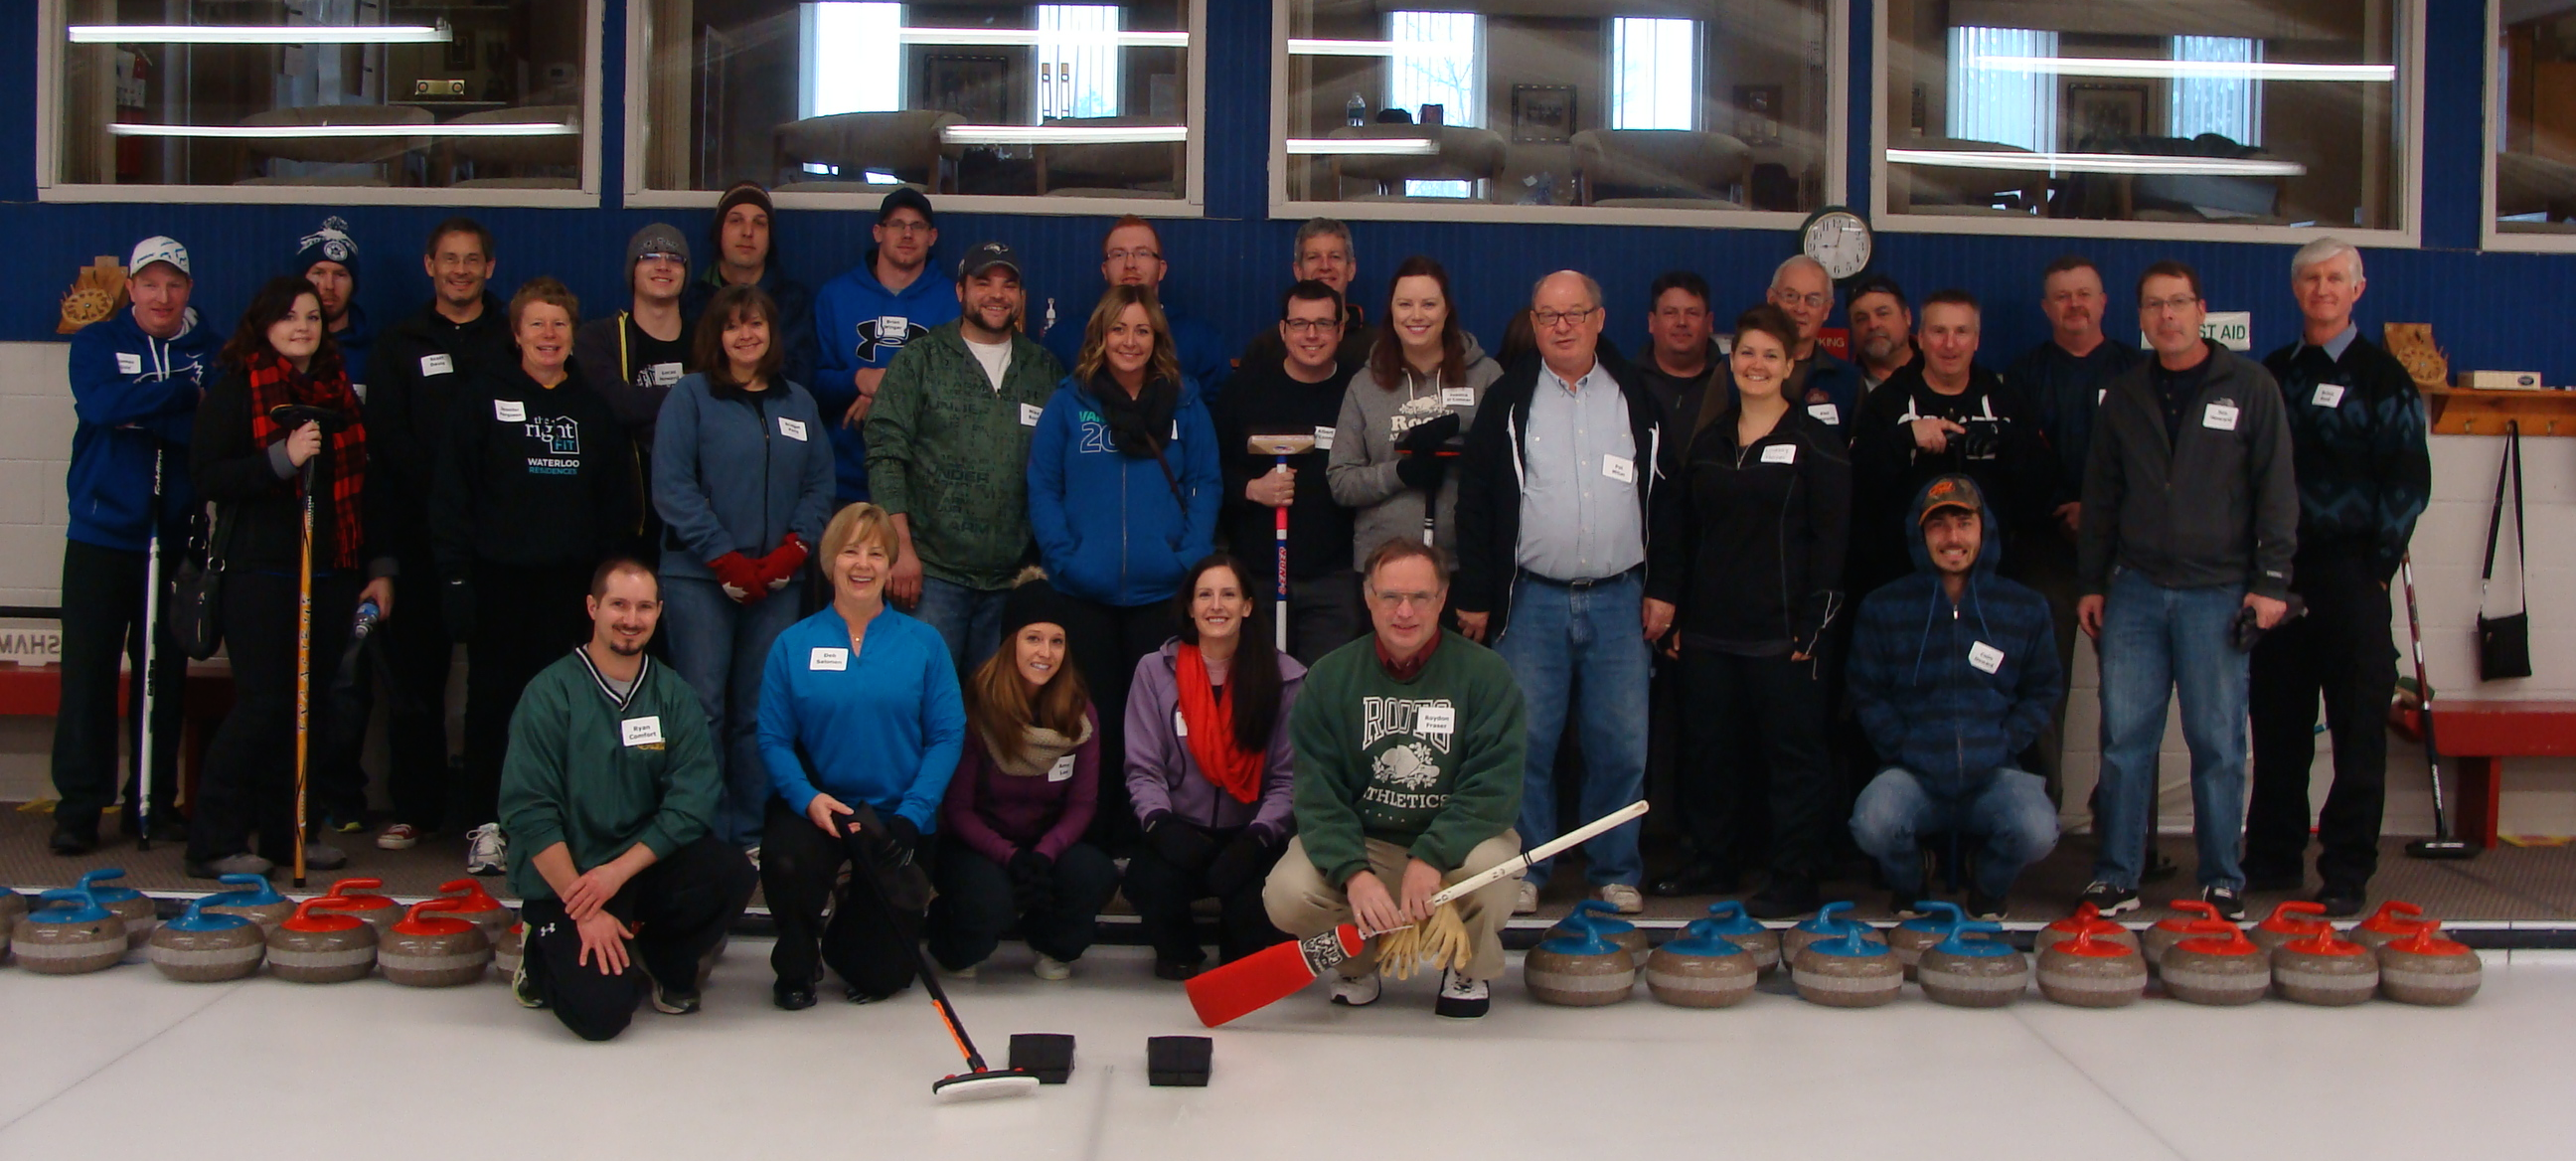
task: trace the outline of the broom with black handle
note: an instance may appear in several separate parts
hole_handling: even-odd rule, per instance
[[[2410,643],[2417,685],[2422,739],[2427,761],[2435,820],[2436,836],[2406,843],[2405,851],[2409,858],[2451,860],[2474,858],[2478,848],[2454,836],[2446,808],[2435,728],[2435,694],[2427,675],[2415,587],[2412,578],[2411,552],[2401,557],[2401,575],[2410,633]]]

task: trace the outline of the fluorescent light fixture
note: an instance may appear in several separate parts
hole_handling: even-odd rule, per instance
[[[1399,137],[1395,138],[1291,138],[1286,141],[1286,152],[1291,155],[1373,156],[1430,156],[1440,153],[1440,143],[1426,138]]]
[[[2393,83],[2396,73],[2394,64],[2323,64],[2272,62],[2184,61],[2129,58],[2079,58],[1978,55],[1968,58],[1967,67],[1987,71],[2118,78],[2368,82]]]
[[[292,125],[268,126],[203,126],[115,123],[108,127],[112,136],[232,139],[450,137],[525,137],[578,135],[579,127],[558,121],[528,123]]]
[[[234,25],[105,25],[72,25],[68,29],[70,43],[213,44],[389,44],[451,43],[452,31],[448,26]]]
[[[1066,144],[1164,143],[1186,142],[1189,132],[1188,126],[1030,126],[961,124],[942,128],[943,143],[967,145],[1043,145]]]
[[[1407,46],[1393,40],[1354,40],[1311,38],[1290,38],[1289,51],[1290,55],[1324,56],[1388,57],[1400,55]]]
[[[1189,47],[1190,33],[1183,31],[1070,30],[1048,31],[1026,29],[954,28],[945,27],[904,27],[898,30],[901,44],[968,46],[1035,46],[1041,43],[1074,47]]]
[[[2031,153],[2004,151],[1963,151],[1888,149],[1884,157],[1889,163],[1949,168],[2013,171],[2045,170],[2056,173],[2092,173],[2150,175],[2247,176],[2298,176],[2308,172],[2302,163],[2278,160],[2211,158],[2104,153]]]

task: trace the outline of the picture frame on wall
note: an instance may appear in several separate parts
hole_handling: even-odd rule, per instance
[[[1733,87],[1732,94],[1736,120],[1733,127],[1735,136],[1749,145],[1775,144],[1780,138],[1780,122],[1785,90],[1782,85],[1741,85]]]
[[[918,107],[957,113],[973,124],[1006,124],[1011,122],[1010,59],[1004,56],[949,53],[928,53],[923,59],[922,86]]]
[[[2107,142],[2131,140],[2149,135],[2153,128],[2148,121],[2151,91],[2146,84],[2107,84],[2089,83],[2069,83],[2062,94],[2060,139],[2066,149],[2092,150]]]
[[[1511,141],[1518,143],[1569,143],[1575,129],[1577,90],[1572,86],[1542,85],[1513,85],[1511,92]]]

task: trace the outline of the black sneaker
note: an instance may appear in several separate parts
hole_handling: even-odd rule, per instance
[[[2204,889],[2203,900],[2215,908],[2219,917],[2232,922],[2242,921],[2245,916],[2245,908],[2240,893],[2237,889],[2220,886],[2212,886]],[[2359,910],[2356,902],[2354,910]]]
[[[99,836],[95,825],[83,828],[57,820],[48,843],[50,851],[57,856],[72,857],[84,856],[93,852],[99,844]]]
[[[2091,903],[2102,916],[2112,916],[2136,909],[2140,906],[2139,895],[2135,889],[2119,888],[2099,879],[2087,885],[2079,897],[2078,904]]]
[[[1759,920],[1773,921],[1801,919],[1817,911],[1822,902],[1821,894],[1813,880],[1776,875],[1765,888],[1746,901],[1744,914]]]
[[[658,1012],[669,1015],[687,1015],[697,1013],[701,1005],[700,994],[693,990],[682,990],[664,986],[658,981],[654,981],[650,989],[652,1005]]]
[[[898,992],[876,992],[868,991],[854,985],[847,985],[844,989],[844,997],[847,1002],[856,1005],[871,1004],[892,998]]]
[[[2358,915],[2365,907],[2367,902],[2366,889],[2356,885],[2327,883],[2313,898],[2325,908],[2323,915],[2329,918],[2343,918]]]
[[[1450,970],[1444,970],[1441,987],[1435,1002],[1435,1016],[1462,1019],[1481,1018],[1490,1010],[1490,989],[1486,981],[1468,979]]]
[[[773,1001],[778,1008],[788,1011],[804,1010],[815,1006],[817,1002],[816,990],[811,984],[796,985],[781,981],[773,984]]]
[[[2001,922],[2005,917],[2009,906],[2008,900],[2005,896],[1985,894],[1971,888],[1964,910],[1970,920]]]
[[[537,953],[536,949],[526,947],[510,981],[513,998],[525,1009],[542,1010],[550,1007],[550,1003],[533,982],[529,973],[529,965]]]

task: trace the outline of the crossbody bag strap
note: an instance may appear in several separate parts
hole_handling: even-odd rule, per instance
[[[2522,479],[2518,420],[2509,420],[2506,427],[2504,456],[2500,464],[2482,571],[2480,608],[2482,613],[2494,568],[2507,501],[2507,485],[2511,484],[2511,499],[2516,545],[2517,578],[2526,574]],[[2527,590],[2521,598],[2525,612],[2528,607]]]

